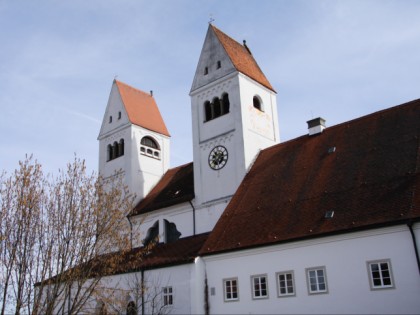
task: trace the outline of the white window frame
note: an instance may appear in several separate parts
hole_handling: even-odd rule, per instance
[[[277,272],[276,275],[277,287],[278,297],[287,297],[294,296],[296,295],[296,291],[294,277],[294,271],[290,270],[288,271]],[[280,292],[282,291],[281,283],[285,280],[285,285],[284,289],[287,291],[284,293]],[[288,281],[291,281],[293,292],[289,292],[289,288]],[[284,276],[285,278],[284,280],[280,280],[280,276]],[[290,275],[290,279],[286,279],[288,275]]]
[[[390,259],[380,259],[382,260],[367,261],[367,266],[369,278],[370,286],[371,290],[391,289],[395,288],[395,285],[393,277],[392,268]],[[372,268],[376,264],[379,268],[379,278],[375,279],[380,281],[380,284],[375,284],[375,281]],[[391,283],[389,284],[384,284],[384,277],[384,273],[386,272],[385,268],[384,270],[382,264],[386,264],[388,269],[387,270],[389,274],[386,278],[390,278],[389,279]]]
[[[257,275],[252,275],[251,278],[251,284],[252,298],[255,299],[268,299],[269,297],[269,292],[268,279],[267,274],[259,274]],[[256,292],[254,282],[255,279],[259,279],[258,282],[260,283],[258,283],[260,295],[258,296],[256,296]],[[261,289],[262,283],[261,279],[264,278],[265,280],[265,290],[266,294],[264,295],[262,295],[262,289],[263,291],[262,287]]]
[[[328,285],[327,280],[326,267],[324,266],[320,266],[318,267],[314,267],[306,268],[306,274],[307,282],[308,294],[312,295],[315,294],[323,294],[328,293]],[[321,276],[324,280],[325,281],[320,281]],[[313,284],[311,281],[313,278],[315,281]],[[313,289],[312,285],[316,285],[315,289]],[[322,272],[322,275],[319,274]],[[315,275],[315,277],[312,276]],[[324,286],[324,288],[321,287]]]
[[[227,279],[223,279],[224,299],[225,302],[239,301],[239,293],[238,278],[225,278]],[[233,287],[233,282],[235,282],[236,291],[234,291],[232,290],[234,286]],[[233,297],[233,294],[236,293],[236,297]],[[228,294],[232,295],[231,296],[229,299]],[[230,287],[230,291],[229,293],[229,289]]]
[[[173,287],[172,286],[162,287],[163,301],[163,305],[166,306],[172,306],[174,301],[173,291]]]

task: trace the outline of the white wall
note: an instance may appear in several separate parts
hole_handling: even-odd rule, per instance
[[[286,313],[330,314],[345,313],[371,313],[376,314],[417,313],[420,309],[420,279],[415,257],[413,243],[407,226],[391,227],[374,231],[357,233],[267,247],[214,256],[204,256],[210,288],[214,288],[217,294],[210,296],[211,314],[230,314],[247,313],[251,314]],[[394,289],[371,290],[367,265],[367,260],[390,259],[395,285]],[[308,295],[305,268],[325,266],[328,284],[328,294]],[[294,270],[296,296],[277,298],[276,272]],[[269,299],[252,300],[250,275],[267,274],[269,287]],[[223,278],[238,277],[239,302],[224,302],[223,291]],[[417,225],[416,236],[420,234]]]

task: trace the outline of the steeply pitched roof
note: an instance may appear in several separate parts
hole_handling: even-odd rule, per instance
[[[200,253],[207,254],[304,239],[405,222],[420,219],[420,99],[382,111],[325,129],[322,134],[314,136],[304,136],[272,147],[262,151],[219,220]],[[332,218],[326,218],[326,211],[334,211]]]
[[[236,41],[224,33],[214,26],[210,25],[220,42],[223,46],[236,69],[240,72],[246,75],[269,89],[275,92],[275,91],[255,60],[250,51],[246,46],[240,44]]]
[[[146,213],[158,209],[170,206],[192,200],[194,196],[193,165],[194,164],[190,163],[168,170],[158,183],[144,199],[140,201],[138,205],[133,210],[129,215],[134,215]]]
[[[115,80],[117,86],[121,96],[124,105],[131,123],[167,136],[170,136],[153,96],[128,85],[122,82]]]

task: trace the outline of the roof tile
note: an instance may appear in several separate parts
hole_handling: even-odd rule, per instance
[[[212,25],[211,26],[217,37],[226,51],[233,64],[238,71],[246,75],[264,86],[269,89],[275,92],[275,91],[255,60],[250,51],[246,46],[240,44],[236,41],[221,31],[217,28]]]
[[[130,122],[134,124],[155,132],[168,136],[170,136],[155,100],[151,95],[128,85],[122,82],[115,80],[115,82],[121,95],[122,101],[125,106]]]

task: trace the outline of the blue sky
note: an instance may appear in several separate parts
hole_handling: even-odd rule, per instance
[[[0,99],[2,144],[0,148],[0,170],[12,171],[25,156],[32,153],[43,165],[45,171],[54,173],[73,159],[74,154],[86,160],[89,170],[96,171],[98,158],[98,134],[114,77],[144,91],[152,90],[171,135],[171,167],[192,161],[191,121],[189,92],[210,17],[214,19],[214,25],[238,41],[246,40],[262,70],[278,93],[277,97],[281,140],[285,141],[307,133],[306,121],[322,115],[330,126],[420,97],[420,1],[251,1],[247,0],[157,1],[126,0],[110,1],[97,0],[47,1],[0,1]]]

